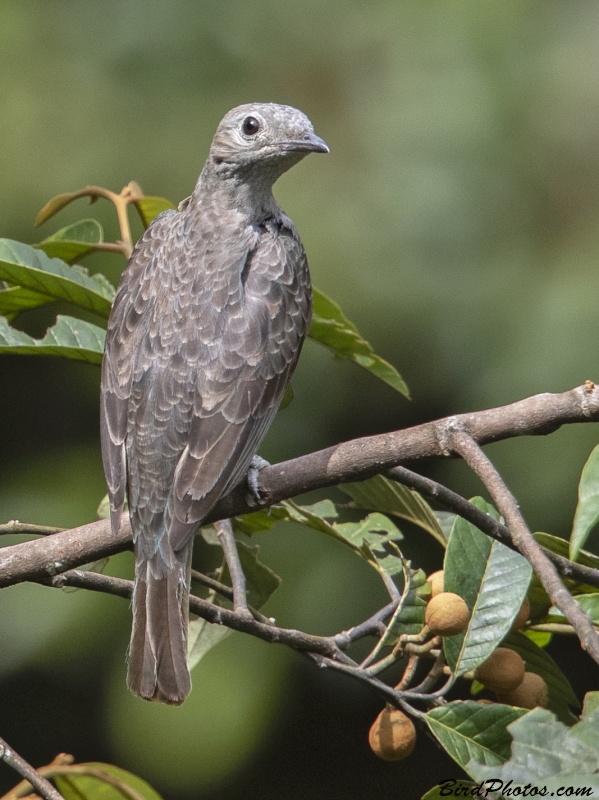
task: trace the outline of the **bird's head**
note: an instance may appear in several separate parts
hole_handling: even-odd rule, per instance
[[[315,134],[312,124],[305,114],[290,106],[267,103],[254,103],[237,107],[228,112],[219,124],[211,146],[209,160],[218,172],[245,176],[258,172],[273,181],[310,152],[329,153],[329,149],[325,142]]]

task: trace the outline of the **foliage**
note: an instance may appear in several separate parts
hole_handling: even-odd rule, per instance
[[[368,480],[339,486],[349,501],[322,500],[311,505],[288,500],[232,519],[237,536],[250,536],[289,524],[325,535],[375,571],[389,595],[389,604],[363,623],[322,641],[328,647],[343,648],[343,659],[320,653],[321,663],[344,670],[381,691],[384,684],[388,700],[424,723],[448,754],[475,780],[523,781],[532,762],[529,778],[557,787],[560,781],[595,787],[599,756],[590,730],[599,723],[597,698],[589,696],[581,722],[571,713],[578,701],[566,677],[542,647],[552,635],[572,632],[567,618],[553,605],[525,559],[513,550],[489,537],[464,518],[434,510],[421,495],[382,474]],[[0,239],[0,353],[58,356],[100,365],[105,325],[116,290],[102,274],[91,275],[78,262],[89,254],[105,249],[128,255],[132,245],[126,210],[133,205],[146,227],[160,213],[174,206],[165,198],[144,196],[137,184],[131,182],[118,195],[98,186],[54,197],[37,216],[40,224],[80,197],[109,199],[119,214],[121,240],[106,243],[101,225],[90,218],[65,227],[33,246]],[[479,694],[484,688],[472,678],[474,670],[500,646],[514,650],[524,660],[526,669],[542,677],[548,689],[548,708],[530,711],[500,702],[485,704],[469,699],[446,701],[447,692]],[[313,321],[309,336],[341,359],[350,360],[407,397],[408,388],[395,368],[378,356],[337,304],[315,289]],[[432,589],[424,572],[407,557],[412,535],[410,525],[428,534],[444,548],[444,591],[459,595],[468,607],[469,619],[462,632],[443,638],[432,636],[426,624],[426,607]],[[158,796],[144,781],[118,768],[100,764],[71,765],[51,776],[66,800],[123,797],[158,800]],[[599,517],[598,485],[599,459],[597,447],[585,465],[580,481],[579,502],[569,544],[546,533],[536,537],[548,549],[597,568],[599,559],[581,550]],[[258,559],[258,546],[237,541],[252,613],[265,624],[275,624],[258,612],[278,588],[282,579]],[[64,301],[96,322],[59,314],[42,339],[35,339],[11,325],[20,312]],[[231,628],[198,617],[189,623],[189,666],[194,668],[209,651],[233,633]],[[231,580],[224,559],[210,576],[194,575],[205,600],[222,609],[231,610]],[[599,593],[595,587],[570,580],[567,585],[592,620],[599,624]],[[512,632],[512,625],[528,595],[532,610],[524,632]],[[356,655],[354,644],[372,635],[376,640],[366,657]],[[497,521],[497,510],[478,496],[470,503]],[[202,528],[203,539],[212,547],[219,546],[213,529]],[[427,672],[424,680],[415,678],[417,666]],[[425,797],[444,796],[437,787]],[[105,563],[88,568],[101,572]],[[408,532],[397,527],[408,522]]]

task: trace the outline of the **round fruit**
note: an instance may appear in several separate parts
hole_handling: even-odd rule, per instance
[[[510,631],[513,632],[520,630],[524,626],[528,620],[530,613],[530,603],[527,597],[526,597],[518,613],[511,626]]]
[[[443,570],[439,570],[429,575],[428,580],[431,585],[431,593],[430,597],[431,599],[440,593],[444,591],[444,575]]]
[[[388,705],[377,717],[369,731],[369,744],[374,753],[382,759],[392,761],[404,759],[411,753],[414,748],[416,740],[416,732],[412,721],[402,712]]]
[[[548,691],[546,683],[537,673],[525,672],[523,680],[518,687],[508,692],[497,693],[497,698],[499,702],[527,709],[532,709],[539,706],[546,707],[548,702]]]
[[[451,636],[462,632],[467,626],[470,617],[470,613],[465,602],[459,595],[449,592],[441,592],[431,599],[426,607],[425,618],[426,624],[433,634],[443,636]]]
[[[524,677],[525,671],[525,663],[518,653],[508,648],[498,647],[486,661],[479,665],[475,671],[475,678],[487,688],[496,691],[511,691],[520,685]]]

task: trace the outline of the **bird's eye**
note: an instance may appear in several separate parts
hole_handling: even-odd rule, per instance
[[[260,127],[260,123],[255,117],[249,116],[244,120],[242,128],[245,135],[249,136],[253,136],[259,131]]]

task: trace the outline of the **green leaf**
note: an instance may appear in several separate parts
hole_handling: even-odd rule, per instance
[[[209,651],[222,641],[230,636],[234,631],[224,625],[220,625],[211,623],[200,617],[190,621],[188,627],[188,667],[190,671],[194,668]]]
[[[488,766],[478,763],[479,759],[475,755],[465,768],[474,779],[481,782],[486,781],[485,788],[498,790],[510,783],[510,796],[515,796],[515,787],[530,785],[547,788],[545,794],[549,796],[564,786],[568,787],[572,796],[583,786],[592,788],[594,793],[583,796],[599,796],[599,751],[597,747],[597,731],[599,727],[599,713],[595,712],[591,718],[585,719],[570,729],[559,721],[546,709],[536,708],[509,725],[508,731],[513,738],[511,758],[505,764]]]
[[[578,489],[578,501],[570,541],[569,559],[576,560],[580,550],[586,542],[592,530],[599,520],[599,445],[597,445],[590,455],[583,469]]]
[[[566,539],[542,532],[535,532],[534,536],[537,542],[544,547],[567,558],[569,557],[569,544]],[[588,584],[584,584],[571,579],[563,578],[564,583],[570,591],[577,594],[582,593],[593,593],[597,592],[597,587]],[[594,569],[599,569],[599,556],[593,554],[587,551],[580,549],[576,561],[581,565],[590,567]],[[545,592],[545,597],[548,598]],[[550,602],[546,604],[549,606]]]
[[[161,197],[149,196],[145,196],[134,202],[134,204],[140,216],[143,225],[147,228],[154,219],[163,211],[177,208],[168,199]]]
[[[271,530],[276,522],[280,521],[287,522],[298,522],[306,526],[329,534],[330,530],[326,520],[336,518],[338,514],[334,503],[327,499],[312,505],[290,507],[285,505],[274,505],[266,509],[233,518],[233,525],[235,532],[251,535],[255,533]]]
[[[599,592],[594,592],[596,593],[579,595],[575,597],[582,610],[586,613],[595,624],[599,624]],[[544,622],[566,623],[569,624],[568,621],[557,607],[552,606],[549,610],[548,614]]]
[[[276,573],[258,559],[259,545],[249,545],[241,541],[237,541],[238,551],[242,567],[246,580],[247,595],[249,604],[259,610],[279,587],[282,580]]]
[[[55,298],[18,286],[13,286],[4,289],[0,289],[0,315],[5,317],[8,321],[12,321],[19,312],[39,307],[55,302]]]
[[[430,710],[424,717],[431,731],[439,741],[450,756],[463,768],[473,760],[492,766],[500,765],[509,757],[510,751],[511,737],[507,731],[506,726],[527,712],[524,710],[501,704],[482,705],[474,701],[458,701]]]
[[[84,219],[61,229],[34,246],[42,250],[51,258],[59,258],[70,264],[96,250],[95,245],[103,241],[103,227],[94,219]]]
[[[448,796],[461,797],[470,797],[476,796],[472,790],[476,785],[469,781],[464,781],[457,779],[449,779],[444,781],[440,784],[427,792],[420,800],[439,800]]]
[[[520,632],[508,634],[502,645],[515,651],[521,656],[525,663],[526,670],[540,675],[548,686],[548,709],[556,714],[559,719],[566,724],[571,724],[574,718],[570,711],[568,706],[579,707],[579,702],[567,679],[548,653],[539,647],[527,636]]]
[[[402,559],[404,584],[399,605],[393,615],[371,658],[373,660],[384,647],[395,645],[401,635],[409,635],[418,634],[423,628],[425,623],[426,601],[419,593],[426,582],[426,575],[421,569],[412,569],[410,562]]]
[[[591,714],[596,711],[599,707],[599,691],[591,691],[587,692],[584,698],[582,716],[585,717]]]
[[[22,243],[6,239],[0,239],[0,279],[51,297],[56,300],[64,300],[78,307],[107,318],[111,307],[114,291],[104,277],[90,277],[85,269],[79,266],[70,266],[60,259],[49,258],[43,251]]]
[[[83,189],[68,193],[62,193],[54,197],[49,201],[45,205],[40,211],[36,218],[36,227],[41,225],[74,200],[83,196],[90,196],[90,204],[96,201],[98,195],[90,194],[90,191],[95,187],[87,187]]]
[[[351,360],[388,384],[405,396],[409,398],[409,389],[395,368],[385,360],[375,354],[370,344],[362,338],[354,324],[347,319],[338,305],[321,292],[313,289],[313,317],[309,337],[331,349],[338,358]]]
[[[64,773],[57,775],[53,779],[58,790],[66,800],[162,800],[161,796],[146,782],[137,776],[121,768],[108,764],[96,762],[89,762],[65,767]]]
[[[532,573],[530,566],[522,556],[484,534],[463,518],[458,517],[455,521],[447,548],[444,565],[444,590],[460,595],[465,601],[472,615],[465,632],[444,639],[444,647],[447,663],[456,677],[476,667],[488,658],[508,632],[524,601]],[[498,517],[496,510],[481,498],[472,498],[471,503],[494,518]]]
[[[338,487],[353,499],[354,505],[359,508],[378,511],[385,514],[390,514],[405,519],[427,531],[444,546],[446,546],[446,538],[435,514],[428,504],[417,492],[381,475],[362,482],[343,484]]]
[[[531,640],[534,644],[540,648],[545,648],[551,641],[553,637],[552,633],[545,631],[537,631],[530,629],[526,629],[528,630],[523,631],[524,635]]]
[[[43,339],[37,340],[22,332],[10,327],[6,319],[0,316],[0,354],[59,356],[94,364],[101,364],[104,346],[105,331],[92,324],[72,317],[59,315],[55,325],[48,329]]]

